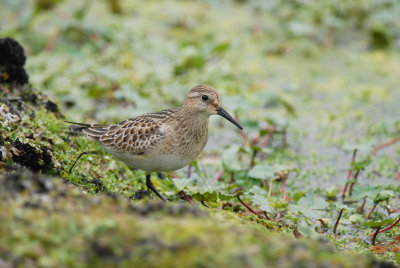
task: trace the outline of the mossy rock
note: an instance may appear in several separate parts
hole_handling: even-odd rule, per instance
[[[4,266],[57,267],[108,267],[112,266],[129,267],[380,267],[371,257],[366,256],[362,257],[333,251],[327,242],[315,240],[302,240],[293,238],[289,235],[269,231],[255,223],[239,220],[233,214],[222,212],[208,212],[184,203],[163,202],[157,201],[137,202],[111,195],[90,196],[56,178],[47,177],[26,171],[8,171],[0,179],[0,220],[0,257]]]

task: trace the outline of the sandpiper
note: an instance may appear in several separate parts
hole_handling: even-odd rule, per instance
[[[89,124],[67,122],[73,124],[69,127],[72,131],[84,134],[88,137],[99,142],[109,152],[131,168],[144,170],[146,174],[146,184],[149,190],[153,191],[160,199],[165,200],[161,194],[155,188],[151,180],[151,172],[159,172],[174,171],[187,165],[195,159],[202,151],[206,144],[208,137],[208,124],[210,115],[221,115],[242,130],[241,125],[221,107],[219,93],[211,87],[206,85],[198,85],[191,89],[187,95],[181,107],[168,109],[153,113],[149,113],[125,120],[113,125]]]

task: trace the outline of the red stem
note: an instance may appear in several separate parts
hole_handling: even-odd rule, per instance
[[[336,234],[337,229],[338,225],[343,213],[344,209],[342,208],[336,221],[333,231],[334,234]]]
[[[221,169],[217,174],[215,178],[214,177],[214,181],[218,181],[224,174],[224,169]]]
[[[379,232],[381,227],[378,227],[378,228],[374,234],[373,233],[372,244],[375,245],[376,238]]]
[[[274,135],[275,130],[272,126],[271,128],[266,129],[269,131],[267,136],[264,140],[261,145],[261,148],[264,148],[269,144],[271,140],[273,135]]]
[[[394,172],[394,179],[396,180],[400,180],[400,176],[399,171],[398,173],[396,169]]]
[[[249,142],[247,137],[245,133],[244,134],[243,130],[240,129],[239,131],[241,136],[243,140],[244,145],[247,147],[249,146]],[[240,123],[239,116],[237,112],[235,112],[235,118],[240,125]]]
[[[278,211],[275,217],[274,221],[277,222],[279,221],[281,217],[281,213]]]
[[[168,175],[172,178],[178,178],[178,176],[173,172],[169,172]]]
[[[400,142],[400,137],[398,137],[390,141],[380,145],[375,148],[371,154],[374,155],[379,151],[384,148],[388,147],[398,142],[399,140]]]
[[[259,217],[257,218],[261,218],[261,215],[254,210],[248,205],[241,200],[240,196],[237,196],[238,199],[240,203],[244,206],[251,212],[257,216]]]
[[[368,219],[377,206],[378,205],[374,205],[367,215],[366,218],[367,219]]]
[[[281,191],[282,195],[282,201],[286,201],[287,200],[287,196],[285,188],[287,179],[284,179],[282,183],[280,191]]]
[[[400,217],[399,219],[397,219],[394,223],[387,227],[383,229],[379,230],[379,232],[377,233],[381,233],[391,229],[397,225],[400,221]],[[374,234],[370,234],[370,235],[367,236],[369,237],[373,235]]]
[[[366,202],[366,198],[364,198],[362,205],[360,207],[360,214],[363,214],[364,213],[364,209]]]
[[[257,155],[257,151],[255,150],[254,149],[251,159],[249,169],[250,170],[254,167],[256,155]]]
[[[263,211],[263,213],[267,220],[273,221],[272,220],[268,215],[266,211]]]
[[[187,196],[185,192],[182,190],[181,192],[186,200],[192,205],[195,205],[189,197],[190,196]]]
[[[353,178],[354,182],[351,183],[349,190],[349,196],[353,195],[352,194],[352,191],[355,184],[357,180],[358,176],[360,172],[360,170],[357,170],[356,173]]]
[[[342,189],[341,194],[344,199],[345,195],[347,188],[348,184],[348,180],[350,179],[352,172],[353,164],[355,160],[357,152],[357,149],[354,149],[351,163],[351,167],[348,172],[347,179],[346,177],[346,182]]]

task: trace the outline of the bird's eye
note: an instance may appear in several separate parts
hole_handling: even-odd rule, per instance
[[[205,101],[206,101],[210,98],[206,95],[202,95],[202,99]]]

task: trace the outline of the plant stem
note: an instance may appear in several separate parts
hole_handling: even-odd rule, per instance
[[[266,130],[268,130],[268,134],[267,136],[264,140],[261,145],[261,148],[265,148],[270,142],[275,132],[275,129],[272,127],[271,127]]]
[[[250,163],[249,170],[250,170],[254,167],[256,155],[257,155],[257,151],[255,150],[253,150],[253,152]]]
[[[364,213],[364,209],[366,202],[366,198],[364,198],[362,205],[360,207],[360,214],[363,214]]]
[[[214,177],[214,181],[218,181],[224,174],[224,169],[221,169],[217,174],[215,178]]]
[[[388,147],[398,142],[399,140],[400,142],[400,137],[398,137],[390,141],[380,145],[375,148],[371,154],[374,155],[379,151],[384,148]]]
[[[341,194],[343,199],[345,196],[345,195],[347,188],[348,184],[348,180],[350,179],[352,172],[353,164],[355,160],[357,152],[357,149],[354,149],[351,163],[351,166],[348,172],[347,179],[346,177],[346,182],[342,189]]]
[[[191,205],[195,205],[186,193],[182,190],[181,192],[184,197]]]
[[[381,228],[382,227],[378,227],[378,228],[374,234],[372,240],[372,244],[375,245],[376,238]]]
[[[278,211],[275,217],[274,221],[277,222],[280,220],[281,216],[281,215],[280,211]]]
[[[237,196],[237,198],[241,204],[247,208],[248,210],[254,214],[259,218],[261,218],[261,215],[254,210],[248,205],[241,200],[240,196]]]
[[[368,219],[377,206],[377,204],[375,204],[369,212],[366,217],[366,219]]]
[[[244,146],[247,147],[249,147],[249,143],[248,139],[246,135],[243,131],[244,130],[239,130],[239,132],[242,138]],[[235,114],[235,118],[240,125],[240,123],[239,116],[236,110]]]
[[[268,215],[266,211],[263,211],[263,213],[267,220],[273,221],[272,220]]]
[[[360,172],[360,170],[357,170],[353,178],[354,182],[351,183],[349,190],[349,196],[350,196],[352,195],[352,191],[355,184],[357,180],[358,176]]]
[[[343,207],[342,209],[341,209],[335,224],[333,231],[334,234],[336,234],[337,229],[338,225],[343,213],[344,209]]]
[[[400,180],[400,176],[399,171],[398,173],[396,169],[394,172],[394,179],[396,180]]]
[[[389,230],[396,226],[400,221],[400,217],[399,219],[397,219],[394,223],[387,227],[383,229],[379,230],[379,233],[381,233]],[[373,235],[374,234],[370,234],[370,235],[367,236],[369,237]]]
[[[282,199],[282,201],[286,201],[287,200],[287,196],[285,188],[287,179],[286,177],[285,179],[283,179],[281,187]]]

